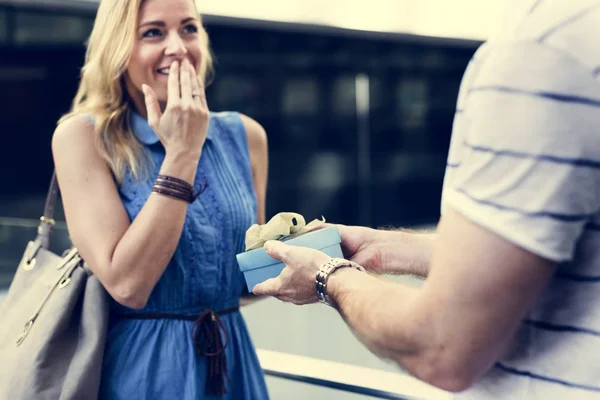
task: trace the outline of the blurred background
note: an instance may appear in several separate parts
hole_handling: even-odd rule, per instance
[[[506,5],[504,0],[371,0],[367,2],[350,2],[346,0],[223,0],[198,2],[215,54],[216,77],[206,92],[212,111],[238,111],[253,117],[265,127],[269,140],[270,165],[267,201],[267,218],[281,211],[299,212],[309,220],[322,216],[332,222],[373,226],[432,226],[439,218],[439,200],[460,79],[474,51],[498,26]],[[0,130],[2,137],[0,164],[3,180],[0,189],[0,291],[7,288],[27,241],[33,238],[53,167],[50,148],[51,136],[58,118],[68,110],[75,92],[98,0],[0,0]],[[316,306],[298,308],[267,300],[244,310],[257,347],[390,371],[398,369],[375,358],[358,343],[333,311]],[[323,388],[300,386],[271,377],[269,383],[273,398],[368,398]],[[65,226],[59,222],[54,246],[58,250],[69,246]]]

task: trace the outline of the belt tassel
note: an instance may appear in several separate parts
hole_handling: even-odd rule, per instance
[[[211,396],[223,396],[226,392],[227,369],[225,353],[225,349],[228,344],[228,339],[226,330],[219,316],[212,310],[206,310],[197,318],[194,324],[193,339],[195,349],[198,354],[206,357],[206,387],[205,394]]]

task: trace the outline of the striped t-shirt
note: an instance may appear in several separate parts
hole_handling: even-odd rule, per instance
[[[557,262],[559,267],[552,281],[523,322],[512,347],[488,373],[470,389],[456,396],[461,399],[600,399],[600,0],[521,0],[518,5],[523,10],[503,32],[479,48],[467,70],[460,91],[442,198],[442,215],[449,206],[473,222],[532,253]]]

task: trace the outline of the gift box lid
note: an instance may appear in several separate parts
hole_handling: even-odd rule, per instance
[[[341,238],[336,227],[330,227],[309,232],[296,237],[282,240],[286,243],[292,245],[313,248],[319,250],[337,244],[341,243]],[[241,270],[244,271],[260,268],[281,263],[279,261],[269,256],[263,248],[258,248],[246,252],[237,254],[236,257]]]

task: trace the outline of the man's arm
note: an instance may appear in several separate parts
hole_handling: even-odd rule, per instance
[[[377,274],[403,274],[424,277],[428,275],[431,258],[436,237],[435,229],[428,231],[424,230],[420,231],[403,229],[395,230],[383,230],[354,226],[336,225],[342,239],[342,247],[346,258],[359,264],[364,267],[370,272]]]
[[[527,311],[531,308],[554,273],[554,263],[571,260],[586,223],[599,212],[600,174],[586,161],[598,159],[598,111],[584,100],[600,98],[599,82],[573,56],[539,41],[500,42],[477,67],[465,89],[469,99],[458,120],[454,164],[459,166],[450,174],[444,197],[444,217],[439,226],[428,278],[421,289],[409,289],[381,281],[349,268],[342,268],[331,275],[327,288],[347,322],[359,338],[377,354],[394,360],[418,377],[443,389],[457,391],[467,387],[499,359]],[[280,276],[256,286],[255,291],[299,304],[314,302],[315,272],[328,257],[316,250],[266,243],[267,252],[287,264]]]
[[[446,390],[457,391],[465,389],[479,376],[489,369],[500,356],[524,316],[549,281],[554,271],[553,263],[532,254],[469,221],[456,212],[450,211],[441,223],[438,232],[438,244],[432,260],[431,272],[422,289],[414,289],[382,281],[349,268],[340,269],[329,278],[328,289],[342,315],[359,339],[379,356],[392,359],[420,379]]]

